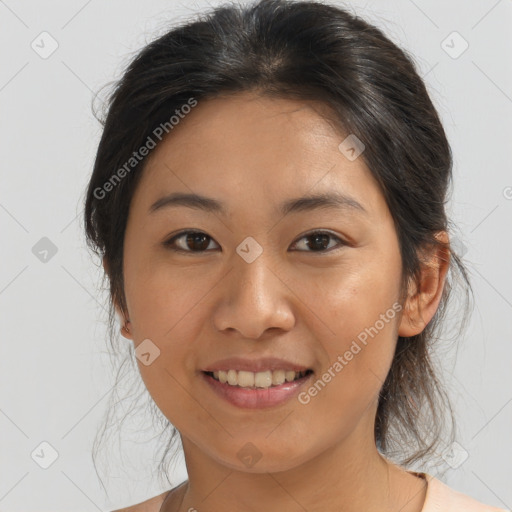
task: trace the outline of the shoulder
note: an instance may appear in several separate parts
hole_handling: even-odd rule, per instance
[[[165,491],[165,492],[161,494],[139,503],[121,509],[117,509],[111,512],[159,512],[161,506],[164,500],[169,493],[169,491]]]
[[[433,476],[426,474],[428,485],[426,498],[424,506],[421,512],[453,512],[457,511],[472,512],[510,512],[508,510],[492,506],[486,505],[467,495],[455,490]]]

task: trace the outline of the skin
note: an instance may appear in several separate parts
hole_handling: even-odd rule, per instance
[[[124,272],[127,313],[116,307],[126,326],[121,332],[136,345],[149,338],[161,353],[148,367],[137,360],[142,378],[156,404],[181,434],[189,480],[173,492],[163,505],[163,511],[205,511],[246,510],[287,511],[379,511],[421,512],[425,498],[426,482],[380,456],[373,437],[378,395],[390,367],[398,335],[409,336],[422,332],[439,305],[450,255],[436,251],[427,252],[420,285],[410,285],[405,302],[400,302],[399,287],[402,266],[396,231],[382,193],[361,157],[351,161],[337,148],[345,136],[324,118],[329,113],[318,103],[267,98],[251,92],[201,101],[150,154],[148,163],[131,204],[124,244]],[[365,327],[371,326],[398,301],[403,307],[307,405],[295,399],[269,409],[240,409],[218,398],[199,378],[200,369],[221,358],[239,355],[248,357],[277,356],[314,368],[316,380],[346,351]],[[310,193],[334,190],[352,196],[368,211],[365,215],[349,209],[324,209],[277,216],[273,209],[281,202]],[[227,216],[179,206],[148,213],[151,204],[170,192],[192,192],[217,199],[226,204]],[[201,231],[208,236],[204,245],[186,242],[186,236],[174,243],[189,253],[172,252],[164,242],[186,228]],[[235,249],[249,235],[263,247],[263,253],[250,264],[240,257]],[[249,441],[262,456],[249,468],[236,454]],[[329,248],[322,252],[306,234],[320,230],[330,230]],[[446,241],[448,234],[440,231],[439,238]],[[339,246],[336,236],[349,243]]]

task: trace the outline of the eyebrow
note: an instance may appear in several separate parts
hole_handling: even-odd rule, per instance
[[[320,209],[338,209],[363,213],[368,215],[368,211],[355,199],[342,193],[334,192],[326,192],[290,199],[285,201],[277,208],[277,212],[283,216],[290,213],[305,212]],[[226,216],[227,212],[223,203],[215,199],[192,193],[173,193],[160,198],[154,202],[149,209],[149,213],[152,214],[165,208],[182,206],[207,212],[208,213],[217,213]]]

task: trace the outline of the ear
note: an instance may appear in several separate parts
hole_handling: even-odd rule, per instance
[[[440,247],[436,247],[422,253],[426,256],[422,261],[420,283],[411,284],[405,304],[398,331],[398,335],[402,337],[410,337],[421,333],[432,318],[437,310],[442,294],[444,287],[446,275],[449,267],[450,257],[449,250]],[[436,238],[448,244],[449,238],[446,231],[441,231],[436,234]]]
[[[120,326],[121,335],[127,339],[133,339],[133,335],[130,331],[130,321],[122,312],[118,304],[114,302],[114,305]],[[110,276],[108,260],[105,255],[102,260],[103,267],[106,274]]]

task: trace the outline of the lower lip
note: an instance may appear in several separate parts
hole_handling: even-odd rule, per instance
[[[314,374],[312,373],[294,381],[284,383],[278,386],[274,386],[266,389],[262,388],[252,389],[233,386],[226,383],[222,383],[206,373],[201,372],[202,376],[205,381],[215,393],[237,407],[251,409],[264,408],[283,404],[294,396],[298,394],[299,390],[307,383]]]

